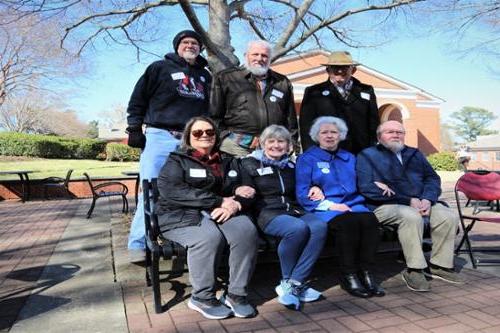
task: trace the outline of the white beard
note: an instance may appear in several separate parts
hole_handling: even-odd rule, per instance
[[[198,54],[195,53],[189,50],[187,50],[183,52],[182,57],[183,58],[187,61],[196,59],[198,55]]]
[[[245,64],[245,68],[250,71],[253,75],[258,76],[262,76],[266,75],[269,69],[269,67],[267,66],[262,67],[258,66],[250,66],[249,64]]]
[[[388,142],[386,143],[381,143],[384,147],[388,149],[394,153],[397,153],[404,149],[404,144],[400,142]]]

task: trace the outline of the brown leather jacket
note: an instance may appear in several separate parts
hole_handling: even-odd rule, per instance
[[[223,137],[231,132],[258,135],[268,126],[272,124],[283,125],[290,131],[295,142],[298,138],[298,127],[291,82],[283,75],[269,69],[264,93],[262,94],[253,75],[246,69],[242,67],[236,67],[221,71],[215,75],[212,84],[210,100],[210,116],[217,122]]]

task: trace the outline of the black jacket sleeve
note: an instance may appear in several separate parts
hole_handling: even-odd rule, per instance
[[[377,138],[376,131],[378,127],[380,124],[380,119],[378,109],[375,92],[374,91],[373,87],[370,87],[370,110],[369,129],[370,141],[371,145],[375,145],[377,142]]]
[[[285,126],[289,131],[292,137],[294,147],[294,151],[298,154],[300,153],[299,136],[299,131],[297,118],[297,114],[295,108],[295,106],[292,83],[288,82],[288,86],[289,94],[287,110],[286,109],[287,115],[287,123]]]
[[[143,75],[139,79],[135,86],[129,101],[127,112],[127,120],[129,131],[139,128],[143,125],[145,115],[148,109],[150,99],[156,87],[158,79],[157,78],[157,69],[154,62],[148,67]]]
[[[314,120],[317,116],[316,109],[314,105],[314,101],[311,97],[311,91],[308,86],[305,90],[300,112],[299,117],[300,138],[302,150],[304,152],[311,146],[315,144],[310,137],[309,134],[310,129]]]

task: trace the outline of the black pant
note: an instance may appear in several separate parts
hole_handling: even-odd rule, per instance
[[[342,274],[354,273],[360,270],[367,270],[369,265],[373,263],[379,240],[378,220],[373,213],[357,213],[349,212],[338,216],[329,221],[329,225],[334,234],[336,247],[339,253],[339,258],[340,270]]]

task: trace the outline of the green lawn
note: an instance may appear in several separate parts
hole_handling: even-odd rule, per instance
[[[139,162],[114,162],[91,160],[78,160],[56,159],[27,158],[21,157],[0,156],[0,171],[25,170],[37,171],[29,175],[30,179],[40,179],[52,176],[65,177],[68,169],[74,169],[72,178],[76,178],[81,177],[83,172],[87,172],[92,177],[122,176],[121,171],[138,171],[139,166]],[[18,175],[0,175],[0,180],[13,179],[18,179]]]

